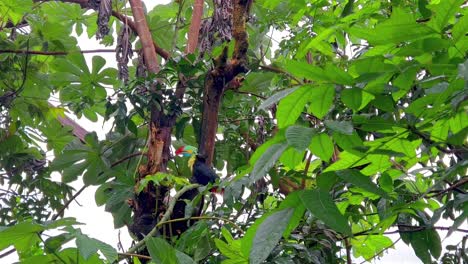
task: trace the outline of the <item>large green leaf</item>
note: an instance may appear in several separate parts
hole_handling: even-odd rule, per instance
[[[312,190],[307,190],[302,193],[301,198],[306,208],[316,217],[325,223],[326,225],[335,230],[346,235],[351,235],[351,229],[346,218],[340,212],[331,198],[329,193],[324,191],[320,189],[316,189]]]
[[[276,93],[270,97],[265,100],[258,108],[261,110],[264,110],[273,105],[285,97],[297,90],[300,87],[293,87],[295,88],[286,89]]]
[[[311,95],[311,87],[308,85],[304,85],[281,100],[278,107],[276,115],[278,122],[279,128],[283,128],[289,125],[294,124],[300,115],[304,110],[306,103],[308,103]]]
[[[393,9],[391,18],[379,24],[373,29],[355,27],[351,27],[347,30],[350,34],[367,40],[371,45],[381,45],[391,43],[399,43],[433,36],[437,32],[429,27],[416,22],[413,16],[406,10],[395,6]]]
[[[325,133],[321,133],[313,136],[312,141],[311,139],[309,148],[311,152],[320,158],[324,161],[328,162],[332,156],[334,152],[334,145],[332,141],[329,136]]]
[[[447,22],[451,19],[454,19],[456,13],[461,7],[465,0],[444,0],[439,2],[437,5],[431,5],[430,8],[434,11],[431,19],[428,24],[430,26],[439,32],[443,32],[443,29],[447,26]]]
[[[324,84],[324,85],[315,86],[311,86],[309,97],[310,102],[308,112],[310,112],[318,118],[321,119],[329,112],[334,100],[335,96],[335,89],[333,85]]]
[[[293,75],[300,78],[305,78],[311,80],[318,81],[322,80],[323,81],[327,81],[329,80],[327,76],[325,74],[324,70],[319,67],[315,66],[303,61],[297,61],[289,60],[285,62],[285,69]]]
[[[357,88],[353,88],[349,89],[346,89],[341,92],[341,99],[345,105],[346,105],[355,111],[361,110],[363,108],[371,101],[375,98],[373,95],[361,89]]]
[[[76,236],[76,244],[79,251],[83,258],[88,259],[92,256],[99,251],[104,255],[109,262],[113,262],[113,261],[117,260],[118,255],[116,250],[111,246],[103,242],[93,238],[91,238],[84,234],[78,233]]]
[[[283,210],[276,212],[271,215],[263,221],[258,228],[253,241],[253,246],[250,252],[249,259],[249,263],[254,264],[261,263],[267,258],[282,236],[284,231],[285,230],[294,211],[291,207]]]
[[[329,120],[325,120],[324,122],[327,127],[332,130],[346,135],[352,135],[354,130],[353,128],[353,124],[351,122],[347,121],[339,121]]]
[[[291,126],[287,128],[286,133],[286,137],[288,144],[296,149],[296,150],[301,151],[305,150],[308,147],[313,136],[316,133],[314,129],[300,126]]]
[[[290,219],[289,223],[284,231],[283,236],[286,240],[287,239],[293,230],[296,229],[303,217],[306,209],[300,198],[301,192],[297,191],[289,194],[288,195],[281,203],[279,207],[280,210],[288,208],[293,208],[294,212]]]
[[[46,229],[38,224],[30,222],[22,222],[12,226],[4,229],[0,231],[0,250],[4,249],[13,244],[17,249],[27,249],[35,243],[39,241],[38,233]]]
[[[176,249],[171,246],[167,241],[162,238],[158,237],[152,237],[146,241],[146,245],[149,252],[152,258],[152,261],[159,264],[178,264],[178,260],[176,254]]]
[[[286,149],[289,146],[285,143],[279,143],[281,144],[277,144],[273,145],[266,150],[260,158],[255,164],[253,169],[250,175],[250,182],[254,182],[260,179],[265,176],[268,171],[272,168],[275,163]]]
[[[390,199],[389,195],[382,189],[372,182],[371,178],[363,174],[356,170],[350,169],[346,169],[348,170],[344,170],[336,171],[336,173],[341,179],[367,191],[374,193],[387,199]]]

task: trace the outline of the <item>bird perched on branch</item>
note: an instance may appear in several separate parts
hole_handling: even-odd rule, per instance
[[[192,176],[191,181],[193,183],[197,183],[203,185],[207,185],[210,183],[214,183],[219,177],[212,168],[207,165],[205,158],[197,153],[197,148],[190,146],[182,146],[176,150],[175,154],[180,155],[185,157],[189,157],[188,165],[192,172]],[[216,188],[214,188],[210,191],[216,192]]]

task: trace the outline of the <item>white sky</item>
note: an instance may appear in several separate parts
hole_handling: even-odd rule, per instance
[[[98,208],[94,199],[96,187],[88,186],[80,195],[70,206],[65,212],[65,216],[74,217],[79,221],[86,224],[78,227],[86,234],[105,242],[117,249],[118,237],[118,230],[114,230],[112,215],[104,211],[104,206]],[[375,259],[372,263],[392,264],[396,263],[407,264],[417,264],[422,263],[415,255],[414,250],[401,241],[395,245],[395,249],[391,249],[380,259]],[[85,119],[77,120],[77,122],[89,131],[95,131],[102,140],[110,127],[110,124],[105,124],[103,130],[102,119],[95,123],[89,121]],[[95,39],[87,39],[85,32],[79,39],[79,45],[83,50],[103,48]],[[121,234],[120,237],[124,249],[128,249],[131,245],[131,240],[126,227],[120,229]],[[459,233],[455,233],[443,241],[443,249],[445,249],[445,245],[454,244],[460,241],[463,236]],[[116,67],[115,53],[103,53],[99,55],[106,59],[107,62],[106,67]],[[156,4],[162,4],[169,3],[171,0],[161,0],[157,1],[143,0],[147,6],[147,10],[151,10]],[[12,254],[7,258],[2,259],[3,263],[12,263],[18,260],[16,254]],[[81,178],[73,184],[77,191],[83,184]],[[451,222],[441,221],[437,225],[444,226],[450,226]],[[84,54],[89,63],[92,57],[97,54]],[[389,237],[394,241],[400,236],[391,234]],[[438,232],[443,240],[447,232]],[[354,263],[361,263],[364,259],[356,259]]]

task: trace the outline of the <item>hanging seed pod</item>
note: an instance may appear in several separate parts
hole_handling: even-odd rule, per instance
[[[100,39],[101,39],[108,34],[110,30],[108,24],[112,11],[111,0],[100,0],[99,6],[98,9],[98,21],[97,19],[98,31],[95,38]]]
[[[118,65],[119,79],[127,81],[129,76],[128,67],[128,63],[130,59],[133,55],[132,44],[130,40],[132,32],[128,25],[124,24],[119,34],[117,39],[116,54],[116,58]]]

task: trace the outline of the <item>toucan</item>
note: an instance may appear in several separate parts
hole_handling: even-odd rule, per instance
[[[185,157],[190,157],[189,162],[188,160],[188,165],[192,171],[192,177],[190,181],[193,183],[197,183],[203,185],[207,185],[210,183],[215,183],[219,177],[211,167],[206,164],[206,159],[204,156],[197,154],[197,148],[190,146],[182,146],[176,150],[175,155],[181,155]],[[216,188],[214,188],[210,191],[216,192]]]

